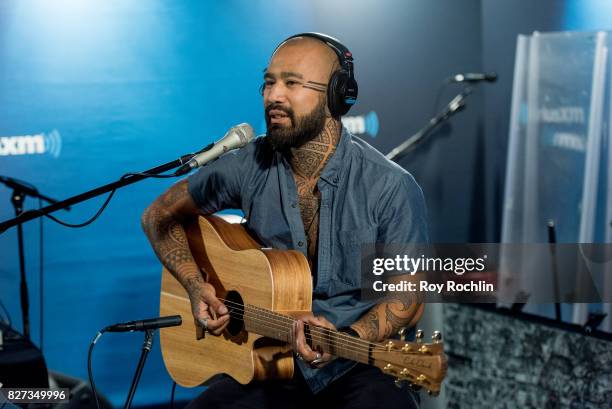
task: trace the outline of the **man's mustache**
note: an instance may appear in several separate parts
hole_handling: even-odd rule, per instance
[[[282,111],[288,115],[291,119],[293,119],[293,115],[294,113],[292,109],[287,107],[283,107],[282,105],[278,104],[271,104],[266,107],[265,112],[267,117],[269,117],[269,112],[272,110],[278,110]]]

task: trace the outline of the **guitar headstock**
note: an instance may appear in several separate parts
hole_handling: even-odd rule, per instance
[[[423,343],[423,331],[418,330],[416,336],[416,342],[408,342],[401,340],[388,340],[384,346],[372,349],[373,365],[378,367],[386,374],[395,377],[398,386],[404,381],[408,382],[415,389],[423,387],[432,395],[438,394],[447,369],[447,359],[444,353],[441,333],[436,330],[432,336],[432,343]]]

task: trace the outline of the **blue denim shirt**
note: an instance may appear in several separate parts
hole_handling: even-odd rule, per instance
[[[324,316],[338,328],[350,326],[374,305],[375,301],[362,301],[360,295],[361,275],[360,271],[361,245],[365,243],[424,243],[428,241],[425,204],[421,189],[409,173],[384,157],[381,153],[343,128],[341,138],[335,152],[322,171],[318,184],[321,195],[319,222],[318,255],[313,302],[313,314]],[[297,191],[291,167],[285,156],[273,150],[264,136],[239,150],[228,153],[188,178],[189,192],[202,212],[208,214],[224,209],[243,209],[249,229],[257,234],[262,243],[272,248],[300,250],[306,257],[307,241],[301,217]],[[316,393],[353,367],[354,362],[338,359],[320,369],[314,369],[302,361],[296,361],[312,391]]]

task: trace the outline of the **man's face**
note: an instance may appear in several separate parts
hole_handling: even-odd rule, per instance
[[[335,56],[322,42],[303,40],[298,40],[289,42],[279,48],[272,58],[264,76],[265,83],[263,96],[268,139],[277,150],[287,150],[292,147],[296,148],[311,140],[323,130],[328,113],[326,106],[326,89]],[[332,53],[331,62],[329,53]]]

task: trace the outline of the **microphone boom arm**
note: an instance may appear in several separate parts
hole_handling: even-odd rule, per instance
[[[190,154],[162,165],[155,167],[137,175],[131,175],[116,181],[85,192],[71,197],[36,210],[30,210],[22,213],[18,216],[0,223],[0,234],[10,228],[24,223],[28,221],[42,217],[58,210],[65,209],[75,204],[82,202],[109,192],[140,181],[149,177],[148,175],[158,175],[182,165],[188,161],[194,155]]]
[[[395,148],[390,151],[386,156],[387,159],[394,161],[409,151],[413,149],[434,129],[453,115],[465,108],[465,100],[472,92],[472,87],[466,87],[465,89],[451,100],[444,109],[428,121],[426,125]]]

